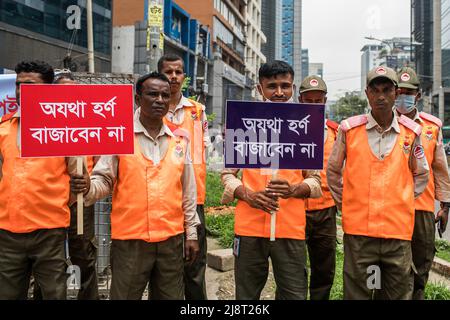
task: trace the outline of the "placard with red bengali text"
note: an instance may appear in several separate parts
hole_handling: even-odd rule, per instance
[[[30,157],[73,156],[99,155],[134,154],[133,107],[133,86],[129,84],[93,85],[22,84],[21,89],[20,101],[21,111],[21,157]]]

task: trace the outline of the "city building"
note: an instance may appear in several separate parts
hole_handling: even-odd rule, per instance
[[[450,0],[442,0],[441,3],[441,63],[442,67],[441,72],[441,86],[438,93],[440,102],[440,104],[443,104],[444,114],[444,124],[448,126],[450,123]],[[446,130],[447,137],[445,138],[450,139],[450,134]]]
[[[192,18],[189,13],[172,0],[165,0],[160,3],[162,8],[161,17],[163,30],[162,47],[164,53],[173,53],[182,57],[184,62],[186,75],[190,78],[189,90],[185,90],[185,95],[196,95],[200,101],[206,104],[208,100],[208,64],[211,56],[210,47],[210,34],[208,26],[200,24],[198,20]],[[114,5],[118,4],[114,14],[113,25],[113,72],[143,74],[149,71],[150,55],[147,49],[147,26],[149,7],[148,1],[140,0],[130,0],[126,2],[115,0]]]
[[[248,100],[252,99],[253,81],[246,73],[246,66],[248,62],[245,61],[245,53],[247,40],[246,27],[247,0],[176,0],[177,4],[189,13],[203,25],[207,25],[211,27],[211,39],[213,62],[212,67],[209,72],[209,98],[206,105],[206,113],[216,115],[213,124],[223,124],[225,119],[225,108],[227,100]]]
[[[302,57],[298,53],[302,52],[301,44],[302,36],[302,29],[301,25],[302,17],[302,0],[282,0],[282,41],[281,45],[282,49],[282,59],[288,63],[293,67],[295,75],[295,82],[298,86],[301,82],[302,68]]]
[[[69,68],[73,71],[88,71],[87,46],[87,22],[85,1],[65,0],[44,1],[2,0],[0,4],[0,68],[13,69],[17,63],[23,60],[35,59],[44,60],[56,68]],[[95,68],[95,72],[111,72],[111,44],[112,22],[112,2],[105,0],[93,0],[93,21]]]
[[[262,30],[266,37],[266,43],[262,45],[262,52],[265,56],[267,61],[280,60],[282,59],[282,0],[261,0],[261,24]]]
[[[440,118],[443,122],[445,127],[450,126],[450,59],[449,55],[450,45],[450,0],[435,1],[429,0],[411,0],[411,7],[412,24],[411,31],[411,40],[414,41],[414,52],[417,72],[420,78],[423,100],[423,110],[432,114]],[[444,140],[450,139],[450,132],[447,128],[444,132]]]
[[[307,49],[303,49],[302,48],[301,53],[302,72],[301,75],[302,79],[306,78],[309,74],[310,76],[309,65],[309,50]]]
[[[323,78],[323,63],[309,63],[309,74],[312,75],[317,75]]]
[[[414,46],[415,68],[420,79],[421,87],[424,92],[430,92],[432,89],[433,79],[432,81],[433,69],[433,0],[411,0],[412,19],[411,20],[411,39],[422,44],[419,46]]]
[[[246,75],[252,82],[254,84],[258,81],[258,72],[260,65],[266,62],[266,58],[262,52],[262,47],[266,42],[266,37],[262,31],[261,26],[261,0],[249,0],[247,6],[247,29],[245,62],[246,68]],[[254,98],[256,89],[253,89],[252,94]]]
[[[380,52],[384,47],[381,45],[370,44],[372,45],[365,45],[361,50],[362,53],[361,58],[361,91],[365,96],[366,80],[366,76],[369,71],[377,66],[381,65],[380,58]]]
[[[404,37],[397,37],[389,39],[376,39],[369,36],[367,39],[379,42],[379,44],[366,44],[361,50],[362,53],[361,58],[361,91],[363,95],[366,84],[366,74],[374,67],[382,65],[397,70],[405,66],[411,66],[412,54],[411,39]]]

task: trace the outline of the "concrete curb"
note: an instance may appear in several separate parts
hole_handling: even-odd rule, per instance
[[[432,270],[437,273],[449,279],[450,279],[450,262],[449,262],[438,257],[435,257],[433,262],[432,265]]]
[[[212,268],[223,272],[229,271],[234,269],[234,258],[233,254],[232,249],[219,249],[217,250],[212,250],[207,253],[207,265]]]

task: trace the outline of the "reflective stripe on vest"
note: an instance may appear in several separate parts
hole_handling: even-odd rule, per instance
[[[152,161],[143,156],[137,137],[135,137],[135,155],[119,155],[118,174],[118,179],[113,192],[111,220],[112,239],[125,240],[143,240],[149,242],[159,242],[184,232],[184,214],[182,208],[182,188],[181,179],[184,167],[186,144],[184,139],[176,137],[169,140],[169,146],[166,154],[159,164],[155,166]]]
[[[305,239],[305,229],[306,219],[303,199],[283,199],[279,198],[279,205],[280,209],[277,214],[276,227],[276,238],[285,238],[303,240]],[[248,236],[270,238],[270,229],[271,215],[261,210],[250,207],[246,202],[239,200],[235,212],[235,234],[242,236]],[[244,169],[242,177],[243,185],[253,191],[263,191],[272,177],[271,174],[263,175],[259,169]],[[279,170],[277,177],[288,181],[292,184],[298,184],[302,182],[303,178],[301,170]]]
[[[343,178],[343,200],[342,221],[344,232],[353,235],[359,235],[380,238],[389,238],[405,240],[411,240],[414,226],[414,185],[413,176],[409,168],[409,160],[412,144],[415,138],[415,133],[400,124],[400,133],[390,154],[386,156],[384,160],[379,160],[373,153],[369,146],[366,126],[360,126],[350,130],[346,134],[346,151],[347,155]]]
[[[0,151],[3,157],[3,163],[2,168],[3,176],[0,182],[0,228],[15,233],[26,233],[41,229],[65,228],[69,226],[70,218],[70,211],[68,206],[70,187],[66,159],[62,157],[46,158],[21,158],[17,144],[18,118],[0,125]]]
[[[336,130],[328,126],[327,134],[327,138],[324,145],[324,160],[323,169],[320,173],[321,177],[321,188],[323,194],[321,198],[313,199],[315,198],[308,198],[305,202],[307,211],[312,211],[321,210],[335,206],[335,204],[328,186],[326,172],[328,160],[332,150],[337,134]]]
[[[415,209],[430,212],[434,212],[435,206],[435,189],[434,176],[432,168],[432,164],[434,160],[434,153],[436,148],[438,136],[440,128],[432,122],[421,118],[424,122],[422,126],[421,142],[424,149],[426,158],[429,165],[429,181],[426,188],[422,194],[415,200]]]
[[[196,106],[192,107],[183,107],[184,111],[184,118],[182,123],[177,125],[171,122],[164,116],[164,122],[171,127],[180,127],[184,129],[189,133],[189,137],[191,150],[190,150],[195,174],[197,189],[197,204],[204,204],[206,193],[206,172],[205,151],[203,131],[203,127],[201,119],[202,113],[203,111],[200,104],[196,103],[195,101],[189,100],[193,104]]]

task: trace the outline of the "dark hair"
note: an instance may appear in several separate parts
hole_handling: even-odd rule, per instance
[[[162,72],[164,62],[169,61],[167,62],[181,61],[183,64],[183,72],[184,70],[184,62],[182,57],[178,55],[169,53],[162,56],[158,61],[157,68],[158,68],[158,72]]]
[[[52,67],[48,63],[41,61],[36,60],[32,61],[23,61],[17,64],[15,68],[16,75],[23,72],[28,73],[38,73],[40,74],[43,81],[50,84],[53,83],[54,77],[54,71]]]
[[[376,78],[369,83],[368,87],[372,87],[372,88],[376,85],[388,83],[393,85],[396,89],[397,88],[397,84],[396,86],[393,81],[385,77],[379,77],[377,78]]]
[[[70,80],[75,81],[74,77],[73,76],[70,71],[71,70],[59,70],[55,69],[55,77],[53,83],[58,83],[59,81],[63,79],[67,79]]]
[[[136,90],[136,93],[140,95],[142,94],[142,87],[144,82],[149,79],[158,79],[168,83],[170,86],[170,82],[168,79],[165,75],[158,72],[153,72],[148,74],[147,74],[140,77],[137,81],[135,86]]]
[[[294,79],[294,71],[292,67],[287,63],[283,61],[277,60],[273,60],[275,61],[265,63],[260,67],[259,72],[259,81],[263,78],[271,78],[275,77],[279,75],[290,74]]]

